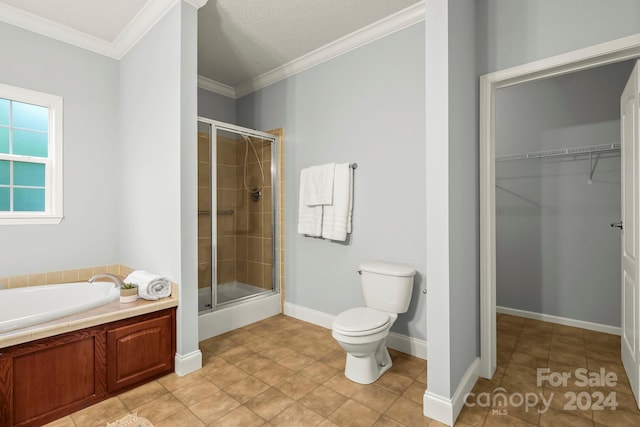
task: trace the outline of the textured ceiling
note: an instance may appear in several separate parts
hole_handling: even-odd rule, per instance
[[[206,78],[234,87],[249,81],[347,35],[422,1],[421,0],[210,0],[198,12],[198,73]],[[140,15],[150,10],[165,10],[161,7],[172,4],[170,0],[0,0],[0,4],[28,13],[71,29],[71,36],[77,32],[87,35],[113,46],[133,21],[140,21]],[[60,37],[57,28],[52,35],[46,29],[42,34]],[[12,13],[1,19],[10,22]]]
[[[110,42],[114,41],[147,2],[147,0],[0,0],[0,2],[60,24],[85,34]]]
[[[263,74],[359,29],[375,22],[420,1],[418,0],[211,0],[198,11],[198,74],[230,86],[234,86]]]

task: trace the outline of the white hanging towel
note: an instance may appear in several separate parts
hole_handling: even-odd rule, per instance
[[[320,237],[322,229],[322,220],[323,206],[321,205],[309,206],[305,203],[305,197],[307,192],[310,172],[310,168],[306,168],[301,171],[300,178],[299,203],[298,233],[315,237]]]
[[[334,188],[334,175],[335,163],[330,163],[323,165],[314,166],[307,168],[304,192],[304,202],[306,206],[328,205],[332,204]]]
[[[347,233],[351,233],[351,228],[353,189],[353,170],[348,163],[344,163],[335,165],[333,204],[324,206],[322,221],[322,237],[328,239],[340,241],[346,241]]]
[[[140,270],[136,270],[128,275],[125,279],[123,283],[135,283],[138,287],[138,293],[139,297],[148,300],[157,300],[161,298],[169,297],[171,295],[172,285],[170,281],[165,277]]]

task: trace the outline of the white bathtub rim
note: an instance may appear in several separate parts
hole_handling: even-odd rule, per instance
[[[114,302],[119,299],[119,290],[113,282],[79,282],[61,284],[25,287],[0,290],[0,334],[18,329],[43,323]],[[10,305],[15,302],[8,299],[16,294],[24,294],[26,299],[33,296],[42,298],[44,293],[50,294],[57,291],[57,299],[46,302],[53,305],[66,303],[70,305],[49,308],[46,312],[29,310],[25,309],[25,313],[15,314],[16,305],[12,307]],[[88,300],[87,291],[92,291],[94,295]],[[84,297],[77,301],[80,296]],[[36,293],[40,293],[39,297]]]

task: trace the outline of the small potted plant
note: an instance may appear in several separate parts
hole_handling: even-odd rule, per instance
[[[136,284],[132,283],[123,283],[120,288],[120,303],[128,303],[135,302],[138,298],[138,288]]]

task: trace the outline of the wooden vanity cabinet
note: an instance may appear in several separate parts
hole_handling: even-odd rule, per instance
[[[6,348],[0,350],[0,427],[19,426],[39,426],[94,404],[107,398],[173,371],[175,350],[175,307],[160,311],[34,341]]]

